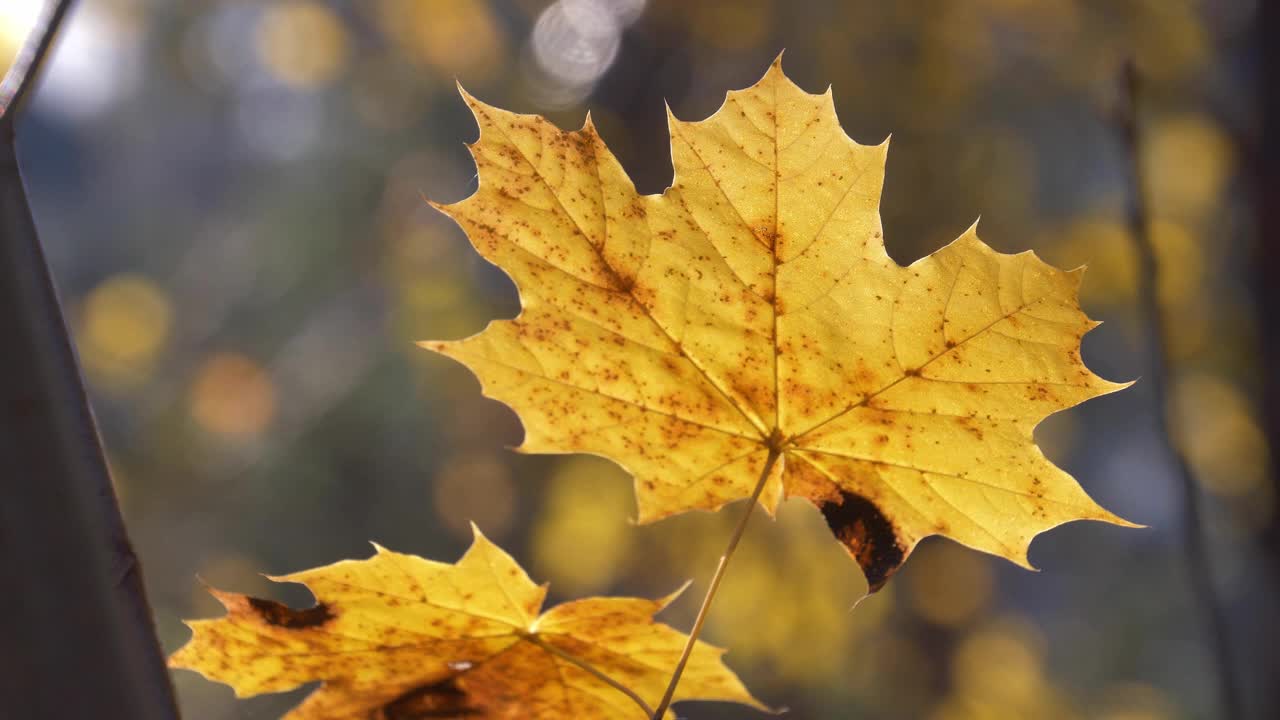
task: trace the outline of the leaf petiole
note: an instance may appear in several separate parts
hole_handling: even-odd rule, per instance
[[[769,476],[781,453],[776,443],[771,442],[764,466],[744,512],[720,559],[684,648],[665,692],[655,712],[651,714],[651,720],[661,720],[672,701],[675,691],[704,624],[715,596],[726,571],[727,566],[741,539]]]

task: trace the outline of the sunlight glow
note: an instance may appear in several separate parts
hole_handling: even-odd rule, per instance
[[[16,47],[24,40],[39,16],[44,4],[42,0],[8,0],[0,6],[0,36],[6,44],[11,43]]]
[[[38,17],[43,6],[42,0],[4,0],[0,5],[0,78],[6,73]]]

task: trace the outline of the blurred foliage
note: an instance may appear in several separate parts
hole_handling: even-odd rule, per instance
[[[1255,400],[1264,373],[1254,349],[1261,326],[1241,277],[1252,240],[1237,134],[1256,122],[1249,63],[1250,0],[976,0],[966,3],[676,0],[281,0],[174,3],[157,0],[81,2],[20,136],[35,212],[67,306],[167,649],[188,637],[178,617],[217,614],[194,578],[243,592],[275,592],[257,576],[369,555],[368,539],[408,553],[455,557],[473,518],[563,598],[589,592],[665,594],[688,578],[707,581],[735,514],[692,514],[637,529],[626,475],[603,459],[518,456],[519,424],[460,367],[412,347],[419,338],[463,337],[519,310],[509,281],[475,255],[458,229],[423,204],[422,195],[453,202],[474,188],[474,168],[462,144],[476,136],[454,80],[486,101],[578,127],[587,108],[643,192],[660,192],[671,176],[662,99],[683,119],[709,115],[728,89],[747,86],[784,46],[788,73],[812,91],[833,84],[842,124],[862,143],[893,135],[883,211],[890,253],[905,263],[954,238],[981,213],[984,238],[1003,251],[1029,246],[1058,266],[1090,265],[1082,292],[1089,313],[1108,322],[1085,341],[1086,360],[1108,379],[1136,378],[1144,368],[1133,301],[1136,265],[1124,222],[1123,157],[1109,121],[1119,63],[1132,54],[1148,78],[1145,157],[1163,275],[1159,291],[1174,321],[1179,421],[1212,506],[1210,529],[1216,566],[1245,662],[1276,641],[1247,618],[1274,611],[1274,601],[1257,590],[1275,569],[1252,540],[1274,517],[1276,497]],[[1092,524],[1056,529],[1032,547],[1038,575],[940,541],[928,541],[885,592],[853,607],[865,585],[810,508],[793,504],[751,528],[712,617],[708,639],[733,648],[727,660],[766,701],[804,718],[1095,718],[1141,720],[1206,717],[1212,704],[1211,672],[1179,560],[1176,491],[1152,433],[1150,398],[1142,384],[1048,420],[1037,432],[1051,454],[1105,506],[1153,528],[1138,535]],[[229,692],[181,672],[175,678],[189,718],[271,717],[293,699],[234,702]],[[11,58],[39,2],[0,2],[0,58]],[[1242,679],[1256,717],[1278,714],[1265,674]],[[666,619],[688,626],[702,588],[698,582]],[[690,718],[744,717],[738,710],[692,705]]]

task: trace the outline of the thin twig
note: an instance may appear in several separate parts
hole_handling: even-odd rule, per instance
[[[562,659],[576,666],[626,695],[642,709],[647,717],[651,717],[653,713],[652,708],[634,691],[625,685],[609,676],[587,661],[557,647],[545,641],[534,633],[527,633],[520,636],[525,640]]]
[[[1130,191],[1127,217],[1131,237],[1139,259],[1138,300],[1149,351],[1148,365],[1156,428],[1177,475],[1182,493],[1184,543],[1193,594],[1199,604],[1216,662],[1219,703],[1224,718],[1242,718],[1242,705],[1236,686],[1236,671],[1225,613],[1215,588],[1203,533],[1200,491],[1171,417],[1178,417],[1174,394],[1170,389],[1168,322],[1158,296],[1159,264],[1151,236],[1151,223],[1141,159],[1142,139],[1138,117],[1141,83],[1136,66],[1129,60],[1122,70],[1122,103],[1116,120],[1127,152]]]
[[[768,455],[761,473],[745,510],[718,564],[680,658],[659,706],[651,716],[651,720],[661,720],[671,703],[682,674],[691,655],[706,619],[715,596],[725,574],[727,566],[743,535],[772,469],[780,455],[780,449],[772,441]]]
[[[45,5],[35,25],[0,86],[0,122],[12,126],[14,116],[33,86],[65,16],[73,0],[48,0]]]

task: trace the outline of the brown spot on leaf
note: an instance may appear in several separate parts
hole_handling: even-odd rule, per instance
[[[826,501],[820,505],[820,509],[833,533],[857,561],[866,576],[870,592],[877,592],[905,560],[905,552],[890,521],[871,501],[859,495],[840,490],[840,502]]]
[[[320,603],[311,608],[298,610],[274,601],[250,597],[246,599],[250,607],[268,624],[289,629],[301,629],[320,626],[333,619],[334,615],[327,604]]]
[[[430,718],[457,718],[478,717],[484,715],[484,710],[469,705],[467,692],[458,687],[454,676],[444,680],[414,688],[386,705],[381,714],[374,713],[374,717],[387,720],[426,720]]]

